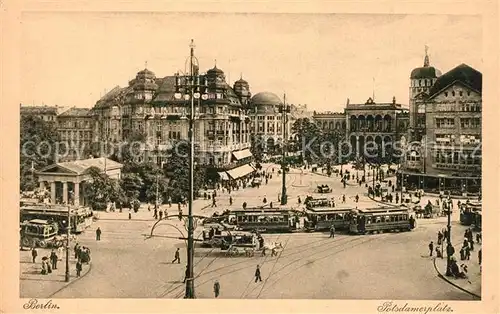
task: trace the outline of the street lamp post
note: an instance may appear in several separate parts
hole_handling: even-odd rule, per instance
[[[451,274],[451,257],[453,253],[451,250],[452,249],[451,240],[451,208],[448,208],[447,215],[447,255],[446,272],[446,276],[450,276]]]
[[[280,104],[279,111],[282,115],[282,135],[283,140],[282,149],[282,166],[281,164],[282,172],[282,184],[281,201],[281,205],[287,205],[287,199],[286,182],[285,184],[286,178],[286,166],[285,161],[286,155],[287,133],[286,135],[287,119],[287,115],[290,111],[290,106],[286,104],[286,94],[284,94],[284,99],[283,104]]]
[[[67,218],[67,235],[66,244],[65,269],[65,282],[69,282],[70,278],[69,263],[69,252],[70,240],[71,220],[71,209],[70,205],[68,205]]]
[[[190,70],[189,74],[181,76],[185,84],[181,84],[181,77],[177,72],[175,81],[176,87],[174,97],[178,100],[182,98],[181,89],[183,87],[184,96],[184,100],[190,100],[190,112],[187,118],[189,122],[188,138],[189,142],[189,188],[188,211],[188,236],[186,286],[185,298],[195,298],[194,283],[194,237],[193,210],[194,188],[194,125],[195,113],[194,98],[199,101],[200,95],[204,101],[209,98],[206,92],[208,86],[206,76],[202,78],[204,84],[200,85],[200,76],[194,70],[195,65],[194,62],[198,63],[194,55],[194,41],[191,39],[190,52]],[[201,89],[203,89],[203,95],[199,94]]]

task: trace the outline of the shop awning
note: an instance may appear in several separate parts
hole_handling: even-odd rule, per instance
[[[233,156],[238,160],[239,160],[253,156],[249,149],[243,149],[245,150],[237,151],[233,152]]]
[[[233,179],[237,179],[247,175],[255,171],[249,164],[245,164],[245,165],[232,169],[227,171],[227,174]]]
[[[218,172],[218,176],[219,175],[221,179],[226,181],[229,180],[229,177],[227,173],[225,172]]]

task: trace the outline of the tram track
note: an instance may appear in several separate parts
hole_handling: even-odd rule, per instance
[[[262,286],[257,297],[257,299],[260,295],[262,291],[262,290],[270,277],[277,263],[285,249],[291,237],[288,237],[286,242],[276,259],[274,263],[269,276],[267,277]]]
[[[307,255],[307,257],[314,257],[320,254],[327,252],[331,250],[342,246],[349,243],[356,242],[364,242],[362,241],[358,241],[361,239],[357,238],[353,238],[347,237],[346,238],[338,239],[340,240],[336,241],[330,245],[326,246],[326,248],[317,252],[313,252],[312,254]],[[275,272],[270,274],[269,278],[275,275],[284,269],[304,259],[304,257],[302,256],[286,264],[280,268]],[[305,250],[293,254],[289,254],[284,256],[281,257],[284,258],[301,253],[307,252],[309,250]],[[330,238],[326,238],[330,241],[327,242],[331,242]],[[316,248],[320,246],[317,246],[313,248]],[[305,263],[308,264],[309,262]],[[348,241],[343,241],[346,240]]]
[[[234,269],[226,273],[216,275],[202,282],[195,287],[199,287],[217,278],[218,278],[232,274],[242,270],[248,269],[249,268],[254,266],[252,265],[247,265]],[[254,259],[249,259],[251,260],[247,260],[230,265],[224,266],[214,270],[212,270],[203,274],[203,276],[205,276],[213,272],[232,267],[237,265],[246,263],[253,262],[256,260]],[[293,255],[305,252],[318,247],[319,246],[315,246],[304,250],[286,255],[280,256],[283,258]],[[326,242],[330,242],[327,237]],[[308,256],[315,256],[314,252],[313,254]],[[349,239],[347,236],[346,238],[342,238],[345,239]],[[308,245],[309,243],[305,244]]]
[[[347,243],[343,243],[333,248],[340,248],[340,249],[320,257],[313,261],[316,262],[328,257],[330,257],[364,244],[380,239],[380,235],[376,237],[365,240],[364,242],[362,238],[361,241],[354,241],[355,239]],[[285,278],[291,273],[301,268],[310,264],[307,260],[306,262],[291,269],[287,272],[281,275],[274,280],[271,284],[267,286],[265,290],[260,292],[267,291],[274,286],[280,281]],[[271,276],[299,262],[304,259],[296,259],[277,270],[277,272],[270,275]],[[354,245],[343,247],[342,248],[343,244],[347,244],[353,242],[355,242]],[[325,252],[326,250],[319,253],[318,254]],[[258,294],[258,299],[261,293]]]

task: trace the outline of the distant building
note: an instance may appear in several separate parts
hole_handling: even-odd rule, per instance
[[[283,131],[283,115],[278,108],[283,104],[283,100],[276,95],[270,92],[260,92],[253,96],[250,101],[250,108],[248,112],[250,120],[251,141],[252,141],[261,148],[263,152],[272,155],[281,153],[284,136],[290,136],[291,132],[291,126],[294,121],[290,113],[287,113],[286,134]]]
[[[346,141],[350,143],[354,153],[362,153],[366,143],[372,142],[382,146],[392,145],[406,135],[409,122],[409,111],[402,104],[396,103],[395,97],[391,103],[375,103],[371,97],[363,104],[351,104],[348,99],[343,112],[314,112],[313,119],[321,130],[327,132],[336,130],[344,134]]]
[[[60,113],[57,117],[57,131],[59,135],[59,139],[63,142],[68,144],[68,155],[64,156],[63,161],[77,160],[78,159],[87,158],[90,151],[90,146],[92,141],[93,117],[90,113],[90,108],[79,108],[73,107]]]
[[[411,144],[408,148],[404,166],[405,181],[410,186],[438,191],[453,190],[462,193],[479,193],[481,185],[481,140],[482,82],[482,74],[464,63],[441,75],[440,71],[430,66],[429,59],[426,53],[423,68],[418,68],[412,71],[410,89],[410,125],[408,135]]]
[[[57,116],[63,108],[58,106],[49,106],[45,105],[41,106],[31,106],[20,104],[20,117],[27,116],[35,116],[47,122],[56,124],[57,120]]]

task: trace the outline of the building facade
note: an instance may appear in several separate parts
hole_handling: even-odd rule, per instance
[[[395,97],[391,103],[375,103],[371,97],[363,104],[351,104],[348,99],[343,112],[314,112],[313,119],[319,128],[325,132],[334,131],[338,131],[343,133],[346,141],[350,143],[352,152],[356,154],[363,152],[367,143],[375,143],[387,149],[388,144],[397,149],[395,142],[400,141],[406,136],[409,123],[409,111],[402,104],[396,103]]]
[[[67,144],[65,150],[65,154],[62,156],[61,161],[68,161],[87,158],[90,152],[90,147],[92,140],[93,123],[93,118],[88,108],[78,108],[74,107],[60,113],[57,117],[57,133],[58,131],[60,141]]]
[[[248,112],[250,120],[251,141],[252,141],[261,148],[264,153],[271,155],[281,154],[283,139],[291,135],[291,127],[295,119],[291,112],[286,114],[286,120],[283,124],[283,113],[280,112],[280,106],[282,106],[283,102],[278,96],[270,92],[260,92],[252,97],[250,101],[250,108]]]
[[[136,74],[135,78],[130,81],[127,87],[116,87],[101,98],[91,110],[94,118],[93,141],[97,145],[101,142],[109,141],[116,144],[135,141],[140,142],[141,155],[135,156],[138,162],[145,161],[154,162],[161,166],[167,161],[168,155],[176,141],[188,139],[190,100],[175,99],[174,94],[178,91],[184,94],[189,92],[184,88],[184,81],[176,87],[176,76],[156,77],[155,73],[145,68]],[[250,150],[250,120],[248,113],[251,95],[249,83],[242,79],[236,81],[232,87],[227,83],[224,72],[215,66],[200,76],[198,63],[193,64],[194,75],[199,76],[202,83],[205,79],[208,84],[206,100],[199,99],[195,100],[194,127],[195,149],[196,153],[195,162],[212,170],[211,173],[219,173],[220,177],[226,177],[226,171],[231,171],[230,178],[234,179],[249,174],[243,172],[253,170],[246,165],[253,159]]]
[[[29,106],[20,104],[20,117],[27,116],[35,116],[39,118],[48,123],[52,123],[55,125],[57,122],[57,117],[59,113],[63,110],[63,107],[55,106],[49,106],[45,105],[41,106]]]
[[[482,74],[464,63],[441,75],[438,70],[424,72],[418,68],[412,72],[410,86],[410,125],[408,135],[410,141],[408,147],[404,165],[405,180],[409,185],[436,191],[452,190],[456,193],[479,193],[481,185],[481,148]],[[424,68],[430,68],[427,54],[424,63]]]

